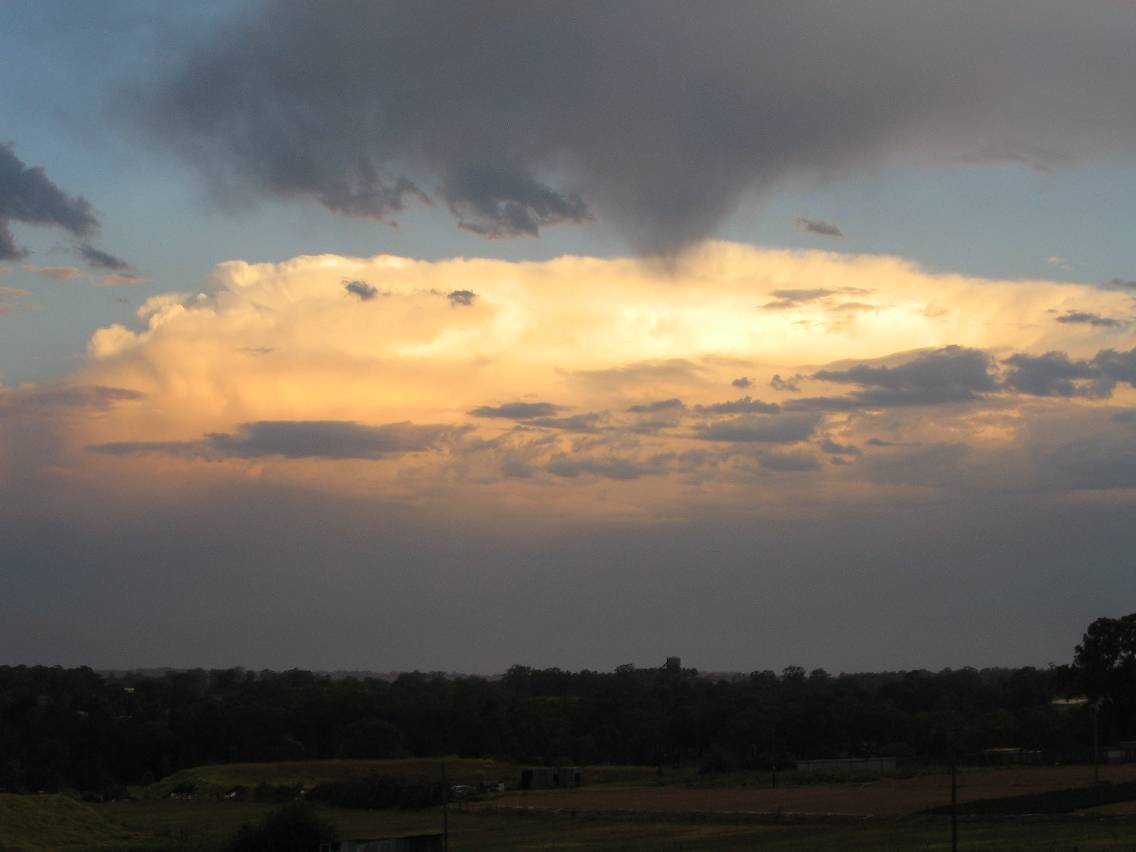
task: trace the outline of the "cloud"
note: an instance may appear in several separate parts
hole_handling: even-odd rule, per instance
[[[422,425],[406,422],[369,426],[350,421],[262,421],[241,424],[234,433],[209,433],[199,442],[110,442],[89,446],[92,451],[110,455],[126,456],[150,453],[158,453],[215,458],[254,458],[273,456],[295,459],[310,458],[337,459],[372,459],[435,450],[459,437],[466,430],[448,425]]]
[[[1136,488],[1136,452],[1130,440],[1118,440],[1110,436],[1100,436],[1090,439],[1081,439],[1064,444],[1053,449],[1046,460],[1046,466],[1041,473],[1042,482],[1049,487],[1064,490],[1072,489],[1093,490],[1122,489]]]
[[[59,227],[77,237],[91,236],[98,231],[99,225],[89,202],[80,196],[68,196],[48,178],[42,167],[29,167],[15,155],[12,144],[0,144],[0,260],[14,260],[23,258],[27,253],[16,245],[10,232],[10,223],[14,221],[26,224]]]
[[[537,237],[541,228],[566,223],[580,223],[590,219],[591,215],[579,196],[561,194],[538,181],[524,169],[501,164],[483,164],[458,166],[446,179],[442,193],[460,228],[490,238]]]
[[[477,294],[470,290],[462,289],[450,291],[446,296],[452,307],[468,306],[472,306],[477,298]]]
[[[20,288],[0,287],[0,315],[3,315],[15,312],[26,306],[17,301],[30,295],[28,291]]]
[[[696,406],[696,410],[699,414],[710,415],[749,413],[756,413],[773,414],[780,411],[780,406],[773,403],[768,403],[746,396],[736,400]]]
[[[726,420],[721,420],[699,426],[696,430],[695,435],[703,440],[747,443],[751,442],[792,443],[805,440],[813,434],[820,420],[819,416],[798,414],[773,417],[765,417],[757,415],[744,415]]]
[[[835,455],[861,455],[861,451],[853,445],[841,444],[835,441],[830,437],[826,436],[818,443],[818,447],[824,452]]]
[[[40,267],[28,265],[24,267],[25,271],[47,278],[60,281],[74,279],[84,274],[80,268],[72,266],[54,266]]]
[[[1036,356],[1019,353],[1004,360],[1009,369],[1003,381],[1008,388],[1035,396],[1064,396],[1109,397],[1115,382],[1091,362],[1070,359],[1066,353],[1055,351]]]
[[[507,2],[460,10],[428,4],[347,4],[326,8],[268,0],[219,18],[213,28],[179,50],[164,72],[136,85],[121,98],[154,135],[198,165],[216,187],[320,202],[331,211],[389,221],[414,200],[437,194],[465,229],[491,237],[534,235],[549,224],[585,221],[591,213],[615,225],[643,252],[669,251],[699,241],[742,203],[797,177],[833,177],[885,161],[1017,163],[1048,169],[1087,158],[1130,156],[1134,125],[1124,81],[1132,78],[1136,63],[1123,49],[1133,32],[1123,8],[1103,1],[1073,21],[1059,0],[954,6],[873,0],[846,7],[815,0],[792,4],[731,4],[709,15],[684,2],[635,2],[568,7]]]
[[[616,480],[629,481],[638,479],[644,476],[661,474],[666,471],[662,467],[648,465],[632,459],[615,456],[605,456],[601,457],[560,454],[550,460],[547,466],[548,471],[559,477],[572,478],[585,474]]]
[[[560,411],[563,407],[547,402],[513,402],[495,406],[482,405],[469,411],[470,416],[482,418],[500,418],[518,420],[526,420],[549,417]]]
[[[1128,280],[1114,277],[1100,285],[1102,289],[1109,290],[1115,290],[1125,292],[1132,291],[1136,291],[1136,280]]]
[[[600,431],[601,426],[607,419],[607,414],[603,412],[590,412],[561,418],[545,417],[534,418],[527,421],[528,425],[544,428],[563,430],[569,432],[592,433]]]
[[[872,309],[880,306],[854,302],[834,302],[832,297],[838,295],[863,295],[873,292],[868,289],[852,287],[831,288],[820,288],[779,289],[772,292],[776,299],[762,306],[762,310],[773,311],[788,310],[811,304],[816,305],[826,310],[839,311]]]
[[[633,413],[653,413],[665,411],[683,410],[685,406],[681,399],[675,398],[671,398],[652,402],[633,405],[627,408],[627,411]]]
[[[861,389],[845,397],[818,397],[790,400],[784,406],[791,409],[842,410],[861,408],[933,405],[976,401],[983,394],[998,391],[999,385],[990,370],[990,358],[985,352],[956,346],[950,346],[937,350],[918,354],[898,366],[879,366],[860,364],[845,370],[819,370],[812,375],[812,379],[834,383],[859,385]]]
[[[343,281],[344,290],[350,295],[356,296],[362,301],[369,301],[381,293],[376,287],[364,281],[358,280]]]
[[[1136,386],[1136,347],[1126,352],[1121,352],[1111,349],[1102,350],[1094,357],[1094,364],[1104,375],[1113,380]]]
[[[770,386],[775,390],[795,393],[800,391],[799,383],[803,376],[797,375],[788,378],[784,378],[779,374],[774,374],[770,381]]]
[[[743,376],[734,379],[730,382],[732,386],[741,389],[745,389],[751,387],[753,383],[752,379],[748,377]]]
[[[825,222],[802,217],[798,217],[795,221],[796,228],[803,232],[829,237],[844,238],[844,234],[838,226]]]
[[[107,410],[120,403],[140,400],[145,396],[141,392],[126,388],[91,385],[68,385],[10,388],[0,385],[0,416],[24,415],[31,414],[39,415],[55,413],[68,410]]]
[[[1122,327],[1126,324],[1120,320],[1099,315],[1095,313],[1080,311],[1067,311],[1064,315],[1057,317],[1055,321],[1065,324],[1086,324],[1094,327],[1117,328]]]
[[[805,472],[818,470],[820,466],[818,461],[813,454],[802,451],[795,452],[767,452],[760,454],[759,463],[761,467],[769,470],[785,472]]]
[[[137,274],[131,273],[110,273],[112,274],[103,275],[101,280],[105,286],[117,286],[141,284],[146,283],[146,278]]]
[[[96,268],[114,271],[121,271],[128,270],[131,266],[125,261],[85,243],[79,246],[77,250],[87,264]]]

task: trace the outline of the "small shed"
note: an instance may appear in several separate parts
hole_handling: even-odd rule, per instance
[[[579,766],[567,766],[565,767],[527,767],[522,769],[519,787],[524,790],[578,787],[582,782],[582,772]]]

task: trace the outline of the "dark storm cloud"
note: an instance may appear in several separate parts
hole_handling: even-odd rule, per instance
[[[820,420],[818,415],[797,414],[774,417],[766,417],[758,415],[744,415],[699,426],[694,436],[705,440],[731,442],[743,442],[793,443],[809,438],[814,432]]]
[[[343,282],[344,288],[347,293],[358,298],[362,301],[368,301],[379,295],[380,291],[375,286],[360,280],[349,280]]]
[[[816,397],[791,400],[784,404],[786,408],[808,410],[848,410],[856,408],[916,406],[967,402],[979,399],[981,395],[998,390],[999,385],[990,371],[991,363],[988,355],[982,351],[956,346],[949,347],[921,354],[898,366],[880,366],[861,364],[845,370],[820,370],[812,375],[813,379],[834,383],[859,385],[861,389],[843,397]]]
[[[99,225],[89,201],[79,196],[69,196],[48,178],[43,168],[26,166],[15,154],[12,145],[0,143],[0,260],[15,260],[24,257],[26,253],[16,245],[9,229],[10,222],[60,227],[77,237],[91,236],[98,231]]]
[[[460,436],[465,430],[460,427],[440,424],[416,424],[404,422],[370,426],[350,421],[258,421],[242,424],[232,433],[209,433],[199,442],[116,442],[90,446],[91,450],[105,454],[125,456],[149,453],[165,453],[213,458],[250,458],[277,456],[289,458],[372,459],[436,449]]]
[[[472,416],[482,418],[500,418],[518,420],[529,420],[535,418],[544,418],[553,416],[562,409],[562,407],[548,402],[514,402],[495,406],[480,406],[468,412]]]
[[[472,306],[477,298],[477,294],[470,290],[451,290],[446,296],[452,307]]]
[[[841,238],[845,236],[842,231],[838,226],[825,222],[802,217],[798,217],[795,222],[797,229],[803,232],[810,233],[822,236]]]
[[[1065,324],[1084,324],[1096,327],[1119,328],[1126,324],[1123,321],[1093,313],[1080,311],[1068,311],[1067,313],[1056,318],[1057,322]]]
[[[129,270],[131,265],[120,258],[98,249],[88,244],[82,244],[77,249],[80,256],[91,266],[96,268],[119,272]]]
[[[695,410],[700,414],[709,415],[714,415],[748,413],[756,413],[773,414],[780,411],[780,406],[773,403],[768,403],[746,396],[736,400],[706,405],[698,405]]]
[[[442,192],[460,228],[490,238],[537,237],[542,227],[565,223],[579,223],[592,218],[579,196],[559,194],[538,181],[523,169],[510,168],[504,165],[480,165],[461,168],[446,180]]]
[[[643,251],[667,251],[703,237],[744,200],[794,176],[829,176],[894,156],[957,162],[1019,162],[1043,169],[1081,158],[1129,152],[1134,123],[1127,82],[1136,74],[1136,21],[1122,4],[1092,2],[1092,13],[1075,13],[1058,0],[924,4],[879,0],[851,4],[806,0],[791,4],[720,2],[708,10],[696,4],[659,0],[618,3],[312,3],[265,0],[218,19],[213,31],[175,57],[169,70],[123,97],[157,135],[201,166],[217,185],[314,200],[340,213],[387,220],[432,192],[450,207],[462,227],[489,236],[531,235],[548,225],[586,220],[591,210],[615,224]]]

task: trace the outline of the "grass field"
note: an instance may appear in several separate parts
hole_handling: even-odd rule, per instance
[[[943,773],[918,775],[907,778],[886,778],[858,783],[792,785],[792,778],[784,778],[778,788],[747,786],[729,788],[670,785],[591,785],[571,790],[511,792],[484,805],[499,808],[529,808],[600,813],[672,812],[831,815],[866,817],[900,817],[949,803],[950,776]],[[1017,767],[961,770],[958,791],[960,802],[1041,793],[1083,786],[1093,781],[1091,767]],[[1136,765],[1102,767],[1102,781],[1125,782],[1136,780]]]
[[[949,800],[949,777],[942,773],[841,783],[792,785],[793,775],[784,777],[776,790],[761,787],[757,777],[738,787],[688,786],[681,776],[661,781],[648,768],[600,767],[586,770],[592,783],[577,790],[507,793],[494,801],[450,808],[452,852],[601,852],[605,850],[711,852],[750,850],[948,850],[949,822],[945,816],[912,815]],[[0,850],[113,850],[195,852],[217,849],[243,822],[255,820],[276,806],[264,803],[218,800],[216,792],[237,786],[314,784],[318,781],[374,773],[422,777],[441,773],[438,760],[406,761],[327,761],[199,767],[162,780],[135,800],[89,806],[58,795],[0,796]],[[1010,819],[997,817],[965,818],[960,824],[960,848],[990,852],[1005,850],[1136,850],[1136,802],[1124,802],[1069,815]],[[1078,787],[1091,781],[1091,770],[1084,767],[964,770],[959,776],[962,801],[1015,796]],[[441,811],[374,811],[320,808],[346,838],[373,838],[441,830]],[[513,779],[516,768],[499,762],[448,759],[447,774],[454,781]],[[1105,767],[1101,778],[1113,783],[1136,780],[1136,767]],[[169,798],[170,789],[189,782],[203,792],[194,798]],[[484,809],[495,804],[510,811]]]

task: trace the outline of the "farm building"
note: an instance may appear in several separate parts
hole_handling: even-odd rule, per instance
[[[1113,746],[1103,749],[1104,755],[1104,759],[1109,763],[1127,763],[1136,761],[1136,741],[1121,741],[1118,746]]]
[[[582,784],[582,775],[580,767],[527,767],[522,769],[519,787],[525,790],[576,787]]]
[[[796,761],[796,768],[801,771],[873,771],[896,771],[896,757],[870,757],[868,758],[833,758]]]

